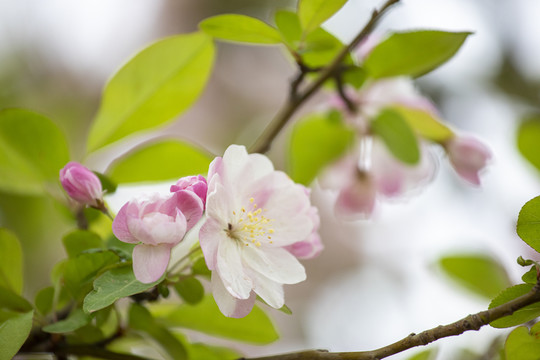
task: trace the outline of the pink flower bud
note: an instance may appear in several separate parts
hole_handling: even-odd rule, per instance
[[[80,203],[98,208],[102,206],[103,200],[103,192],[101,183],[98,177],[86,167],[76,162],[69,162],[64,168],[60,170],[60,181],[67,194],[73,199]]]
[[[204,206],[206,202],[207,188],[207,181],[203,176],[199,175],[197,176],[192,176],[184,177],[178,180],[176,184],[171,186],[170,191],[173,192],[177,192],[183,190],[191,191],[197,195],[202,201]]]
[[[491,156],[490,150],[482,143],[476,139],[471,137],[460,137],[456,136],[449,141],[446,145],[446,149],[451,163],[457,173],[465,180],[475,185],[480,185],[480,180],[479,173],[486,165]]]

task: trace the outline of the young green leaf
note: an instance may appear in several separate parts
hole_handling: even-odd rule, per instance
[[[540,153],[538,150],[538,145],[540,142],[540,116],[526,118],[518,128],[517,145],[520,152],[537,170],[540,170]]]
[[[0,228],[0,285],[18,294],[22,292],[23,281],[22,252],[20,243],[16,236],[11,232],[4,228]]]
[[[175,289],[180,297],[187,303],[192,305],[196,304],[203,300],[204,294],[204,288],[198,279],[194,277],[189,277],[179,281],[179,282],[174,285]]]
[[[67,318],[48,325],[42,328],[43,331],[51,333],[60,333],[71,332],[76,330],[88,324],[91,320],[91,316],[83,311],[82,309],[76,308],[71,312]]]
[[[535,303],[518,310],[511,315],[501,318],[490,323],[491,326],[497,328],[503,328],[510,327],[522,324],[534,319],[540,316],[540,303]],[[534,285],[528,284],[520,284],[511,287],[505,290],[495,298],[492,301],[489,306],[490,309],[508,302],[531,291]]]
[[[317,28],[325,21],[337,12],[348,0],[300,0],[298,6],[298,13],[301,24],[305,34],[308,34]]]
[[[230,41],[266,45],[279,44],[283,41],[278,31],[269,25],[258,19],[244,15],[232,14],[224,14],[215,16],[205,19],[199,23],[199,28],[205,33],[221,40],[226,40]]]
[[[37,293],[34,302],[36,308],[41,315],[46,315],[52,311],[53,304],[54,300],[54,287],[50,286],[42,289]]]
[[[118,183],[128,183],[148,181],[158,181],[176,179],[184,176],[200,174],[205,174],[212,159],[209,154],[187,143],[177,141],[173,140],[169,140],[139,147],[113,162],[106,173]]]
[[[530,333],[527,327],[522,326],[513,330],[508,336],[505,345],[505,360],[536,360],[540,359],[540,340],[537,334],[532,331]]]
[[[65,249],[69,257],[72,258],[76,257],[87,250],[104,249],[104,244],[100,237],[97,234],[90,231],[80,230],[76,230],[63,237],[62,241]]]
[[[289,174],[294,181],[308,186],[322,169],[341,156],[353,143],[355,136],[353,130],[349,129],[342,121],[331,121],[328,114],[310,114],[295,124],[290,140],[289,149]]]
[[[457,33],[438,31],[415,31],[411,32],[395,33],[375,47],[370,53],[364,62],[364,66],[370,75],[374,78],[379,78],[406,75],[415,77],[423,75],[433,70],[441,65],[451,58],[459,49],[470,34],[469,32],[455,32]]]
[[[94,290],[89,293],[85,298],[83,308],[85,312],[93,312],[104,308],[112,304],[118,299],[136,294],[148,290],[159,283],[161,279],[153,283],[147,284],[142,283],[137,280],[134,275],[130,263],[129,265],[114,268],[105,272],[94,281]]]
[[[540,196],[532,199],[525,204],[520,211],[517,223],[517,233],[522,240],[538,252],[540,252]]]
[[[335,56],[343,49],[343,43],[333,35],[321,28],[318,28],[305,37],[301,52],[301,56],[304,64],[312,68],[324,67],[335,58]],[[351,62],[351,57],[347,58],[347,62]]]
[[[529,271],[522,276],[522,279],[525,283],[535,285],[537,282],[537,273],[536,266],[533,266]]]
[[[451,129],[437,119],[431,114],[423,110],[410,108],[402,106],[393,106],[390,108],[400,114],[406,121],[412,129],[424,138],[437,142],[443,142],[454,136],[454,134]]]
[[[117,184],[114,182],[107,176],[103,174],[96,171],[92,171],[99,179],[101,183],[104,192],[108,195],[115,193],[117,188]]]
[[[188,349],[189,355],[189,360],[233,360],[241,358],[241,355],[237,352],[231,349],[223,347],[213,346],[208,345],[199,343],[190,344]]]
[[[198,98],[205,86],[212,68],[214,56],[214,48],[210,37],[201,33],[192,33],[173,36],[156,42],[139,53],[118,71],[106,86],[100,108],[91,130],[88,142],[88,150],[92,151],[121,139],[136,132],[153,128],[170,120],[179,115],[191,106]]]
[[[268,317],[259,307],[255,306],[250,314],[243,318],[238,319],[225,317],[220,311],[211,295],[207,295],[201,302],[194,306],[183,304],[168,312],[161,315],[160,319],[166,326],[186,328],[213,335],[251,343],[262,344],[266,344],[277,340],[278,336],[272,323]]]
[[[26,312],[32,310],[32,305],[24,298],[11,290],[0,286],[0,309],[5,309],[11,311],[22,312]]]
[[[439,263],[442,269],[454,280],[469,290],[481,296],[491,299],[497,296],[503,290],[511,285],[509,278],[503,266],[497,261],[490,256],[478,254],[463,254],[461,255],[447,256],[440,259]]]
[[[299,42],[300,42],[302,35],[302,28],[297,14],[293,12],[285,10],[278,10],[275,15],[275,21],[276,25],[284,40],[294,49],[296,49]]]
[[[371,130],[382,139],[389,150],[396,158],[405,163],[411,165],[418,163],[420,156],[419,146],[415,135],[410,127],[403,117],[398,113],[390,109],[384,109],[371,123]]]
[[[18,314],[8,319],[0,324],[0,359],[5,360],[12,359],[17,353],[29,335],[32,327],[33,317],[33,311],[29,311],[29,312]]]
[[[69,160],[69,153],[66,139],[58,127],[46,117],[26,110],[17,109],[0,110],[0,175],[0,190],[22,194],[29,194],[34,195],[43,194],[48,183],[58,183],[59,171]]]
[[[436,353],[437,352],[432,349],[428,349],[415,354],[407,359],[408,360],[434,360]]]

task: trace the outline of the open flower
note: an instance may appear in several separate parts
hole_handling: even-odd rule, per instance
[[[69,162],[64,168],[60,170],[60,181],[64,189],[69,196],[76,201],[84,205],[88,205],[93,207],[100,208],[103,206],[103,194],[102,185],[98,177],[94,173],[84,166],[76,162]]]
[[[466,136],[455,136],[445,144],[445,148],[448,154],[450,162],[458,174],[465,180],[474,185],[480,185],[480,178],[479,174],[485,167],[491,156],[491,152],[485,145],[475,138]]]
[[[200,243],[208,267],[212,272],[212,285],[214,298],[220,309],[228,317],[242,317],[251,312],[257,294],[268,304],[275,308],[281,308],[284,304],[283,284],[293,284],[303,281],[306,277],[304,268],[293,254],[288,251],[286,247],[305,240],[312,234],[315,224],[308,195],[303,187],[297,185],[283,172],[275,171],[271,162],[267,157],[259,154],[248,154],[244,146],[232,145],[226,150],[223,158],[218,157],[210,164],[206,213],[207,217],[200,231]]]
[[[113,232],[118,239],[124,242],[137,244],[133,251],[133,270],[137,279],[144,283],[150,283],[159,279],[165,272],[170,259],[171,249],[181,241],[185,235],[201,218],[203,210],[202,200],[193,192],[188,190],[180,190],[166,196],[155,194],[147,199],[134,199],[125,204],[118,213],[112,225]]]

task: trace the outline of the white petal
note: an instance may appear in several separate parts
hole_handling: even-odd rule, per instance
[[[227,290],[235,297],[241,299],[246,299],[248,298],[253,287],[251,279],[247,275],[244,270],[244,266],[242,261],[241,250],[242,244],[236,240],[228,238],[220,242],[217,254],[217,270]]]
[[[219,276],[216,272],[212,272],[212,276],[211,279],[213,296],[221,312],[227,317],[240,318],[246,316],[252,310],[256,297],[254,292],[251,292],[249,299],[238,299],[234,297],[228,292]]]
[[[212,218],[217,221],[226,227],[232,212],[231,208],[235,203],[233,196],[235,195],[230,193],[229,189],[225,188],[221,183],[216,183],[214,191],[208,194],[206,206],[206,213],[207,217]]]
[[[269,305],[274,308],[279,309],[284,306],[284,296],[283,285],[271,280],[264,276],[258,273],[255,278],[255,286],[254,291]]]
[[[169,262],[171,250],[170,246],[166,245],[160,245],[156,246],[140,244],[134,247],[132,256],[133,260],[133,269],[136,279],[143,283],[150,283],[159,279],[164,273]]]
[[[221,224],[213,219],[209,218],[203,224],[199,233],[199,240],[205,259],[207,265],[210,270],[215,270],[216,266],[217,257],[217,253],[218,247],[221,242],[229,241],[228,237],[225,232]]]
[[[296,257],[283,248],[258,248],[253,246],[249,246],[244,249],[244,260],[249,267],[273,281],[283,284],[294,284],[302,281],[306,279],[305,269]]]

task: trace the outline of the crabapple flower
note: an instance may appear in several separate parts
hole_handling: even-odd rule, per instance
[[[324,248],[320,236],[318,232],[320,225],[320,219],[317,207],[311,206],[307,214],[311,219],[313,223],[313,229],[311,233],[305,240],[297,242],[291,245],[285,247],[288,251],[296,257],[300,259],[310,259],[315,257],[319,255]],[[310,190],[300,185],[297,185],[303,187],[307,196],[309,196]]]
[[[176,184],[171,186],[170,189],[171,192],[176,192],[182,190],[187,190],[191,191],[197,195],[202,201],[204,206],[206,202],[207,190],[207,182],[205,178],[201,175],[196,176],[192,176],[184,177],[178,180]]]
[[[446,143],[445,147],[451,163],[456,172],[465,180],[474,185],[480,185],[480,180],[479,173],[486,165],[491,156],[491,152],[485,145],[475,138],[466,136],[455,136]]]
[[[134,199],[125,204],[120,210],[113,222],[112,227],[113,232],[118,239],[127,243],[137,244],[133,251],[133,269],[135,276],[140,282],[149,283],[156,281],[164,274],[168,265],[172,248],[182,240],[187,232],[199,221],[203,212],[203,202],[194,192],[187,190],[180,190],[166,196],[155,194],[146,199]]]
[[[206,208],[206,218],[199,235],[201,247],[208,267],[212,272],[212,285],[213,295],[220,310],[228,317],[243,317],[251,311],[257,295],[273,308],[281,308],[284,304],[283,284],[295,284],[306,279],[305,269],[287,247],[307,239],[311,236],[319,217],[312,211],[308,195],[303,187],[297,185],[283,172],[275,171],[271,162],[266,156],[259,154],[248,154],[244,146],[232,145],[225,151],[225,156],[214,159],[210,166],[208,178],[208,192]]]
[[[103,207],[103,194],[102,185],[98,177],[94,173],[84,166],[76,162],[68,162],[60,171],[60,181],[67,194],[73,199],[82,204],[98,208]]]

